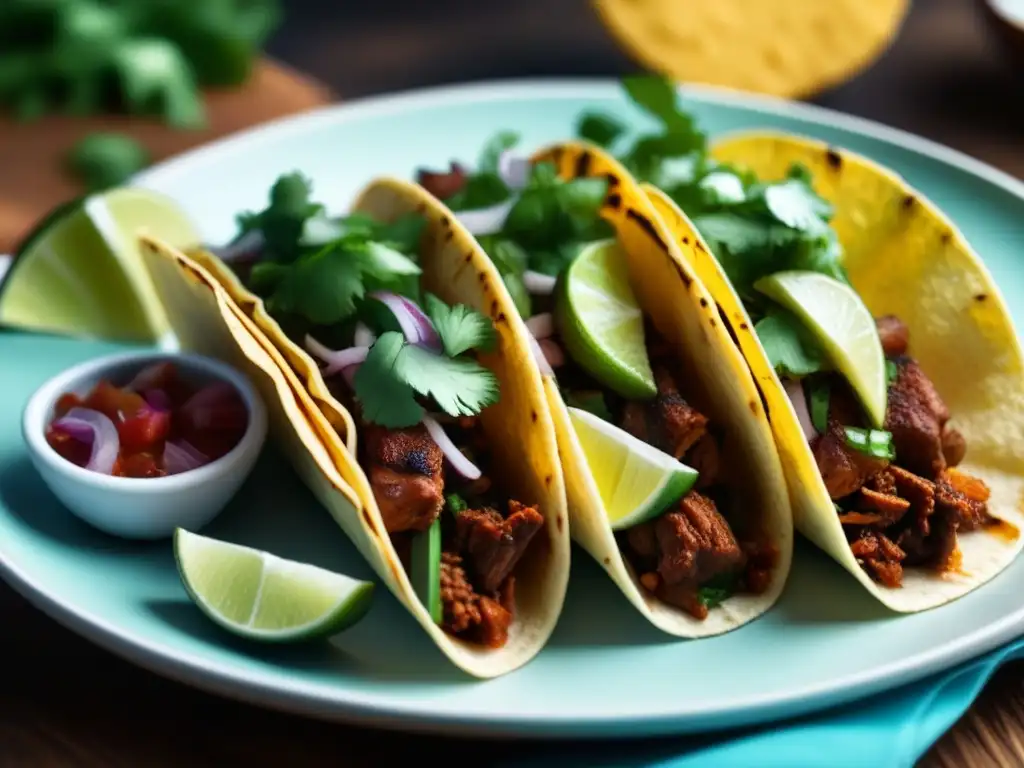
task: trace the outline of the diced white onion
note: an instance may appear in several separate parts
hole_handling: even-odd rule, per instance
[[[523,284],[529,293],[535,295],[548,295],[553,292],[556,284],[556,278],[536,271],[528,270],[523,273]]]

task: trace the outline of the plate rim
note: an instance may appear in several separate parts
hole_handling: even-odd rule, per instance
[[[814,685],[747,699],[742,706],[730,703],[697,712],[659,706],[647,712],[622,716],[609,712],[581,716],[570,713],[494,717],[482,712],[431,712],[426,703],[399,700],[391,694],[368,694],[342,685],[285,681],[261,672],[224,670],[205,657],[145,638],[141,639],[63,600],[6,559],[0,543],[0,574],[19,594],[56,621],[94,643],[146,669],[203,690],[269,708],[318,718],[419,732],[444,733],[482,737],[573,738],[618,738],[718,731],[783,720],[863,698],[913,682],[988,651],[1020,635],[1024,628],[1024,606],[941,646],[915,655],[910,662],[901,660]],[[160,163],[135,176],[130,185],[158,190],[165,181],[205,163],[211,154],[246,151],[251,143],[302,131],[320,123],[338,124],[430,105],[524,99],[605,98],[618,90],[618,81],[610,78],[528,78],[455,84],[370,96],[320,107],[301,114],[279,118],[214,141]],[[685,85],[679,91],[697,101],[760,113],[796,118],[806,124],[837,128],[888,143],[976,176],[1024,201],[1024,182],[962,152],[899,129],[823,107],[713,86]]]

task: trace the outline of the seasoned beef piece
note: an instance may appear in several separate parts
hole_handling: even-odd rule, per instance
[[[503,519],[500,513],[491,507],[478,510],[465,510],[458,514],[456,522],[456,545],[471,570],[476,585],[485,593],[496,592],[505,580],[512,572],[534,536],[543,526],[544,520],[536,507],[524,505],[514,500],[509,500],[509,517]]]
[[[879,523],[882,527],[886,527],[899,521],[911,506],[909,501],[898,496],[878,492],[865,487],[860,489],[855,502],[859,510],[878,514],[880,519]]]
[[[770,587],[772,573],[777,563],[779,555],[778,547],[769,542],[743,542],[741,548],[746,559],[746,565],[743,573],[741,586],[743,591],[753,594],[762,594]]]
[[[842,423],[830,413],[827,431],[813,439],[811,445],[812,451],[823,480],[831,498],[837,500],[849,495],[862,487],[869,478],[875,475],[887,466],[886,460],[873,457],[854,449],[847,444],[845,431]]]
[[[421,168],[417,174],[417,182],[430,193],[441,200],[446,200],[462,190],[466,183],[468,178],[466,170],[457,162],[451,162],[448,172],[432,171]]]
[[[655,532],[660,553],[658,572],[664,582],[670,585],[686,582],[699,585],[717,576],[737,570],[743,563],[743,554],[728,524],[718,511],[712,500],[695,491],[691,491],[681,501],[678,510],[664,514],[655,521]]]
[[[656,570],[659,553],[654,521],[648,521],[629,528],[626,533],[627,541],[639,570]]]
[[[443,625],[446,630],[454,634],[461,634],[480,623],[479,598],[468,579],[462,566],[462,559],[459,555],[444,551],[441,556],[440,577],[440,591],[443,609]]]
[[[909,329],[899,318],[893,315],[888,315],[875,319],[884,355],[888,358],[898,357],[906,354],[909,342]]]
[[[679,459],[705,435],[708,421],[706,417],[686,402],[680,395],[671,374],[663,367],[654,367],[654,373],[658,394],[653,400],[642,402],[633,401],[627,404],[623,413],[622,428],[636,437]]]
[[[898,464],[914,473],[930,479],[937,477],[946,466],[942,444],[942,429],[949,417],[949,411],[932,384],[916,362],[905,357],[897,360],[898,374],[888,390],[888,405],[885,428],[892,433]]]
[[[378,427],[367,428],[366,448],[367,462],[370,466],[370,482],[387,531],[393,533],[409,530],[425,531],[433,522],[442,509],[444,481],[442,471],[443,454],[423,427],[399,430],[388,430]]]
[[[910,503],[911,528],[923,537],[929,535],[930,527],[929,520],[934,511],[935,500],[934,495],[934,484],[900,467],[893,465],[888,470],[892,478],[898,495]],[[902,540],[899,545],[904,546]]]
[[[941,512],[947,513],[958,522],[958,530],[967,531],[975,530],[988,524],[992,521],[987,508],[988,489],[984,484],[974,478],[969,478],[981,484],[985,492],[981,498],[972,498],[957,488],[944,477],[935,484],[935,507],[936,515]]]
[[[891,495],[898,495],[892,473],[887,468],[870,477],[865,485],[865,487],[882,494]]]
[[[902,583],[902,564],[905,553],[885,535],[876,531],[865,530],[860,537],[851,543],[851,551],[858,561],[875,580],[890,588],[900,587]]]
[[[967,447],[966,441],[962,434],[955,429],[947,425],[942,429],[941,438],[942,453],[947,467],[954,467],[960,464],[966,455]]]
[[[696,470],[699,474],[694,489],[701,490],[714,486],[719,479],[720,455],[718,441],[714,435],[708,432],[688,451],[684,458],[684,462]]]
[[[498,600],[487,596],[482,596],[479,604],[480,608],[481,622],[476,634],[476,640],[483,645],[490,648],[502,648],[508,640],[508,633],[513,620],[513,613]]]
[[[694,584],[687,582],[676,584],[666,584],[655,574],[646,574],[652,578],[655,585],[653,589],[647,584],[644,585],[656,595],[658,599],[667,604],[682,609],[698,620],[705,620],[709,612],[708,605],[701,600],[699,590]]]
[[[512,584],[508,584],[506,593],[492,597],[478,594],[466,576],[461,557],[451,552],[443,552],[440,573],[440,589],[443,612],[442,624],[445,630],[492,648],[499,648],[505,644],[513,618]]]

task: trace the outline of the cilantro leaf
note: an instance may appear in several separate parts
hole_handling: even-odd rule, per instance
[[[623,88],[634,103],[657,118],[668,128],[693,128],[693,119],[679,110],[676,90],[668,79],[659,76],[637,75],[623,77],[622,82]]]
[[[451,358],[405,342],[401,332],[388,331],[378,338],[354,377],[353,386],[367,420],[388,428],[415,426],[422,418],[425,409],[416,401],[416,394],[432,398],[441,410],[453,416],[474,415],[498,400],[498,385],[493,373],[472,360]]]
[[[425,409],[416,401],[414,391],[397,371],[398,360],[407,346],[401,332],[388,332],[380,336],[370,349],[365,361],[359,366],[353,379],[353,388],[362,410],[362,415],[367,421],[391,429],[410,427],[421,422]]]
[[[521,273],[512,272],[502,273],[502,279],[515,305],[518,312],[523,319],[528,319],[532,314],[532,299],[526,287]]]
[[[452,416],[473,416],[498,400],[499,392],[498,383],[493,373],[475,361],[462,358],[453,358],[437,354],[418,346],[406,344],[394,360],[394,374],[423,396],[431,397],[444,412]]]
[[[266,256],[277,261],[289,262],[295,260],[300,254],[307,221],[322,216],[324,206],[311,202],[312,184],[302,173],[294,172],[279,177],[270,190],[268,207],[259,213],[246,212],[238,217],[240,235],[249,230],[257,229],[261,231],[266,242]]]
[[[799,377],[820,371],[825,368],[825,358],[820,349],[809,336],[796,316],[789,312],[773,305],[766,315],[755,326],[755,332],[771,363],[779,375]]]
[[[394,282],[397,278],[420,275],[423,271],[412,259],[400,252],[380,242],[372,241],[364,241],[351,246],[363,272],[386,284]],[[339,245],[344,246],[344,240]]]
[[[267,306],[272,316],[281,313],[298,315],[317,325],[331,325],[341,322],[356,312],[356,301],[364,296],[365,288],[362,276],[362,262],[356,254],[344,248],[342,241],[328,245],[318,251],[304,255],[288,267],[286,272],[281,275],[274,291],[268,299]]]
[[[585,113],[578,122],[577,135],[586,140],[603,147],[608,147],[620,136],[625,132],[625,127],[621,122],[610,116],[598,113]]]
[[[816,194],[807,182],[796,179],[790,179],[781,183],[767,185],[762,192],[765,205],[776,220],[796,230],[816,233],[821,231],[824,223],[832,214],[832,206]]]
[[[506,201],[510,196],[512,192],[496,172],[485,172],[473,175],[468,178],[463,188],[445,201],[446,205],[454,212],[488,207]]]
[[[453,358],[472,349],[492,350],[497,340],[497,334],[490,319],[484,316],[465,304],[458,304],[450,306],[433,294],[428,293],[425,297],[425,308],[440,338],[446,354]]]
[[[116,133],[96,132],[85,136],[74,145],[66,159],[69,169],[92,191],[113,187],[123,183],[149,163],[149,156],[147,150],[133,138],[124,134]]]
[[[500,156],[503,152],[512,148],[520,141],[519,133],[512,131],[502,131],[495,135],[485,144],[478,161],[478,171],[482,173],[493,174],[498,172],[498,165]]]
[[[205,126],[205,116],[191,69],[179,50],[170,42],[157,38],[143,38],[123,41],[111,51],[112,65],[121,81],[122,96],[130,112],[142,114],[158,113],[172,126],[182,128],[197,128]]]
[[[370,217],[365,216],[361,217],[371,223],[370,231],[373,237],[383,243],[404,254],[418,254],[421,239],[427,223],[425,218],[414,213],[410,213],[399,217],[390,223],[382,224],[373,221]],[[345,218],[350,221],[360,214],[354,214]]]

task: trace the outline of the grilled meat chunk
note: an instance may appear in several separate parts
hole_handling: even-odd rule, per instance
[[[417,182],[425,189],[440,200],[447,200],[462,190],[468,179],[467,170],[457,162],[451,162],[448,171],[432,171],[424,169],[420,169],[417,174]]]
[[[389,430],[379,427],[369,427],[366,431],[366,457],[370,468],[369,479],[387,531],[393,533],[410,530],[425,531],[438,516],[444,504],[443,454],[424,427],[395,430]]]
[[[895,360],[898,367],[898,374],[889,388],[885,429],[892,433],[895,450],[900,466],[929,479],[935,479],[946,468],[942,440],[943,429],[950,416],[948,409],[933,385],[916,362],[910,358],[902,357]]]
[[[830,412],[827,431],[813,439],[811,447],[820,473],[831,498],[835,500],[841,499],[855,492],[863,486],[868,479],[886,467],[888,462],[883,459],[872,457],[851,447],[847,443],[844,425]]]
[[[658,393],[653,400],[641,402],[634,401],[626,404],[623,414],[621,427],[636,437],[679,459],[706,434],[708,419],[683,399],[671,375],[664,367],[656,366],[654,372]]]
[[[859,537],[851,543],[851,552],[874,579],[891,588],[899,587],[902,582],[902,562],[906,555],[901,549],[884,534],[871,530],[864,530]]]
[[[491,648],[501,648],[507,641],[509,629],[513,621],[514,587],[513,579],[508,579],[501,593],[490,596],[479,594],[468,579],[460,555],[450,552],[442,552],[440,583],[443,616],[442,624],[446,631],[462,636]]]
[[[465,510],[459,513],[456,522],[456,548],[461,552],[471,571],[474,583],[485,593],[496,592],[514,569],[534,536],[543,526],[544,520],[536,507],[524,505],[515,500],[509,500],[509,516],[504,519],[496,509]]]
[[[876,325],[885,357],[890,358],[906,355],[909,343],[909,329],[897,316],[887,315],[876,319]]]

